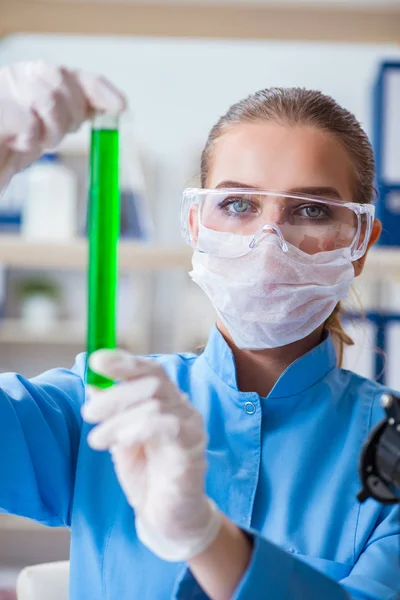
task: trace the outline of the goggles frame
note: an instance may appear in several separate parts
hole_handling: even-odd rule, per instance
[[[220,188],[216,189],[198,188],[187,188],[183,191],[181,203],[181,233],[186,243],[196,250],[189,224],[189,216],[191,207],[196,203],[200,207],[204,200],[208,195],[223,196],[239,194],[247,195],[270,196],[281,198],[291,198],[299,200],[308,200],[315,203],[328,204],[335,206],[347,208],[356,214],[357,218],[357,230],[355,234],[354,239],[349,247],[352,261],[359,259],[365,254],[372,230],[372,227],[375,215],[375,206],[371,204],[363,203],[348,202],[340,200],[315,196],[262,189],[250,188]],[[359,247],[362,224],[361,215],[366,215],[366,229],[363,241]],[[255,239],[265,226],[271,224],[265,223],[254,236]],[[254,245],[249,245],[249,253],[253,249]],[[198,213],[199,225],[201,212],[199,209]]]

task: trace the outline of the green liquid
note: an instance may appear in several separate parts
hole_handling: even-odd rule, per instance
[[[91,173],[88,224],[89,248],[88,293],[88,320],[87,349],[88,355],[99,349],[115,349],[117,344],[116,329],[118,262],[118,244],[120,220],[119,161],[119,132],[115,129],[93,129],[91,141]],[[113,381],[95,373],[88,368],[87,375],[87,384],[104,389],[112,385]]]

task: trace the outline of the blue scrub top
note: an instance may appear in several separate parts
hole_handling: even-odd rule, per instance
[[[188,354],[154,356],[202,413],[209,436],[207,491],[223,512],[255,538],[252,560],[234,595],[234,600],[393,600],[400,597],[400,531],[398,507],[385,507],[370,499],[361,506],[355,498],[360,486],[357,471],[358,458],[369,430],[385,415],[378,401],[384,389],[376,383],[337,367],[334,346],[330,337],[289,366],[266,398],[238,391],[233,355],[219,332],[214,327],[205,351],[199,356]],[[14,374],[0,375],[0,506],[4,512],[25,516],[49,525],[72,527],[70,598],[74,600],[202,600],[206,598],[184,563],[168,563],[153,555],[136,537],[134,515],[119,485],[108,452],[96,452],[88,447],[86,440],[90,426],[82,422],[79,411],[85,399],[84,383],[85,356],[80,354],[73,370],[55,369],[30,380]]]

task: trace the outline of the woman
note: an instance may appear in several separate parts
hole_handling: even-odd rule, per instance
[[[71,599],[187,599],[394,600],[400,589],[399,524],[395,510],[370,500],[361,506],[357,501],[357,460],[369,429],[383,416],[379,403],[383,387],[339,368],[333,341],[340,349],[349,341],[339,324],[338,305],[363,267],[368,248],[378,239],[381,227],[369,205],[373,198],[374,161],[369,141],[354,116],[320,93],[297,89],[260,91],[232,107],[211,131],[201,160],[202,190],[186,190],[182,206],[182,232],[195,250],[191,276],[212,299],[219,318],[202,355],[183,354],[137,359],[121,351],[100,351],[90,359],[93,369],[120,382],[111,389],[84,394],[85,356],[79,356],[73,370],[53,370],[29,381],[13,373],[1,375],[0,430],[0,507],[47,524],[71,526]],[[125,101],[106,81],[40,64],[21,64],[0,72],[2,107],[2,140],[7,176],[97,110],[122,111]]]

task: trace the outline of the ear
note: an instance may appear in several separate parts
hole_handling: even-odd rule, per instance
[[[382,224],[379,219],[375,219],[373,225],[371,234],[365,254],[359,259],[353,262],[355,273],[356,278],[362,273],[367,255],[371,247],[378,241],[381,234],[382,228]]]
[[[198,238],[199,227],[198,226],[198,216],[199,206],[198,204],[194,204],[190,207],[189,216],[189,224],[190,230],[193,240],[194,246],[196,247],[197,246]]]

